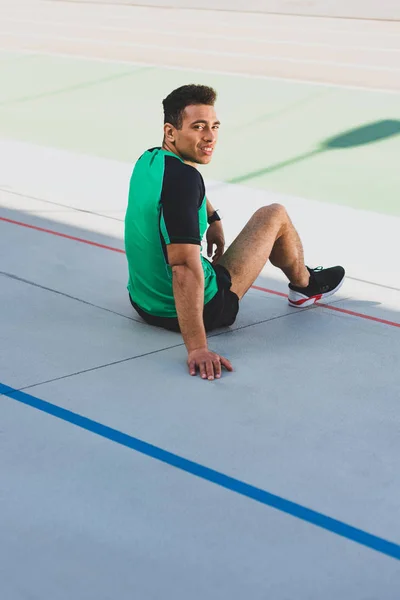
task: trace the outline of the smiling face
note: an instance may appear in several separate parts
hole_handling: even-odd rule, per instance
[[[211,160],[218,136],[218,131],[220,123],[217,119],[215,110],[213,106],[202,104],[189,105],[184,109],[182,117],[182,127],[178,129],[169,123],[165,123],[164,128],[164,149],[168,150],[176,154],[187,163],[193,166],[197,164],[208,164]]]

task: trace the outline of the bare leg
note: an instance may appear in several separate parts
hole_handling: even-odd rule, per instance
[[[283,271],[293,285],[300,287],[306,287],[309,282],[309,273],[305,265],[302,245],[299,237],[284,207],[278,204],[273,204],[257,210],[240,233],[217,263],[227,268],[231,275],[232,281],[231,289],[241,299],[255,281],[268,259],[270,259],[271,263]]]

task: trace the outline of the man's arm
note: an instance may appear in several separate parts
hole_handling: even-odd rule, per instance
[[[223,254],[225,247],[225,241],[223,228],[221,220],[216,220],[208,227],[206,236],[207,244],[207,255],[210,259],[212,256],[212,263],[216,264]],[[210,201],[206,197],[206,202],[207,218],[214,214],[215,210]],[[213,257],[214,245],[217,246]]]
[[[213,207],[208,198],[206,198],[206,203],[207,217],[210,217],[215,211],[214,207]]]
[[[196,375],[196,368],[198,368],[202,378],[212,380],[221,376],[221,364],[231,371],[232,367],[228,360],[209,350],[203,320],[204,296],[204,275],[198,246],[190,244],[171,244],[167,246],[168,260],[172,269],[174,298],[181,332],[188,352],[188,363],[190,375]]]
[[[172,269],[173,283],[173,290],[180,328],[188,352],[200,348],[207,347],[206,335],[203,322],[204,290],[204,275],[198,246],[189,244],[171,244],[167,246],[168,260]]]

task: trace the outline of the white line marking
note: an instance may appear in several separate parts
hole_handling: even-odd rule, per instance
[[[382,48],[370,46],[345,45],[341,44],[333,44],[318,42],[303,42],[295,40],[271,40],[263,38],[250,37],[246,36],[224,35],[208,33],[185,32],[174,30],[162,30],[155,28],[140,28],[135,30],[139,33],[152,33],[175,37],[224,40],[229,41],[245,41],[249,42],[262,43],[266,45],[294,45],[304,47],[317,47],[336,48],[341,50],[346,49],[379,52],[400,52],[400,48]],[[85,25],[80,23],[57,21],[45,21],[22,19],[12,19],[8,18],[2,20],[3,22],[22,23],[34,25],[45,25],[65,27],[72,27],[76,29],[123,32],[132,34],[136,31],[131,28],[89,24]],[[399,35],[399,44],[400,42],[400,33]]]
[[[176,66],[167,65],[162,63],[148,62],[134,60],[110,59],[98,57],[94,57],[78,54],[73,54],[35,50],[20,49],[16,50],[1,50],[9,54],[14,53],[32,56],[53,56],[65,59],[80,60],[98,62],[109,64],[128,65],[142,67],[152,67],[161,69],[212,74],[253,79],[310,85],[322,87],[327,87],[348,89],[358,91],[399,95],[400,91],[387,88],[376,88],[364,86],[360,86],[321,81],[264,75],[249,74],[249,73],[200,68]]]
[[[215,21],[215,14],[214,12],[212,25],[220,26],[224,28],[228,27],[232,27],[240,29],[253,29],[265,31],[269,30],[282,32],[284,31],[311,34],[316,33],[331,34],[347,34],[352,36],[359,35],[390,37],[396,37],[398,40],[400,33],[400,27],[399,32],[385,31],[359,31],[352,29],[322,29],[319,20],[314,28],[310,27],[281,26],[271,22],[267,24],[261,24],[258,22],[244,24],[242,18],[240,23],[223,21],[219,23]],[[203,25],[208,28],[211,20],[207,19],[203,22],[196,19],[185,20],[178,17],[172,18],[166,18],[165,14],[171,14],[171,9],[165,9],[163,14],[156,15],[160,18],[162,25],[168,24],[179,25],[193,25],[194,21],[197,25]],[[125,25],[129,23],[129,17],[112,14],[95,15],[97,18],[103,16],[109,21],[122,21]],[[131,14],[128,16],[133,17],[132,24],[136,25],[141,22],[149,22],[154,23],[156,17],[153,15],[148,17],[142,16],[135,16]],[[157,9],[153,6],[153,10],[157,10],[160,13],[163,7]],[[22,16],[26,16],[26,11],[21,11]],[[238,12],[237,15],[243,17],[243,13]],[[201,11],[203,17],[205,11]],[[89,19],[93,17],[86,15]],[[265,17],[272,16],[265,14]],[[180,9],[173,9],[177,11]],[[10,13],[13,15],[17,13]]]
[[[400,72],[400,67],[373,66],[354,63],[345,63],[341,62],[310,59],[302,59],[274,56],[267,56],[234,52],[229,52],[209,50],[204,50],[180,47],[171,47],[154,44],[146,44],[130,42],[114,42],[108,41],[107,45],[111,47],[134,48],[139,48],[153,50],[158,50],[164,52],[179,52],[183,54],[188,54],[228,57],[231,58],[245,58],[265,62],[285,62],[299,64],[309,64],[334,66],[344,68],[351,68],[374,71]],[[93,38],[81,38],[49,34],[45,34],[4,32],[0,31],[0,36],[21,36],[28,38],[54,40],[60,40],[70,42],[77,42],[81,44],[104,46],[104,41]]]

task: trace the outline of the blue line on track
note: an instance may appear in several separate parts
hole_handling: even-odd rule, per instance
[[[212,483],[302,520],[393,558],[400,560],[400,545],[376,536],[318,512],[266,491],[184,458],[95,421],[0,383],[0,394],[5,396],[107,439],[186,472]]]

